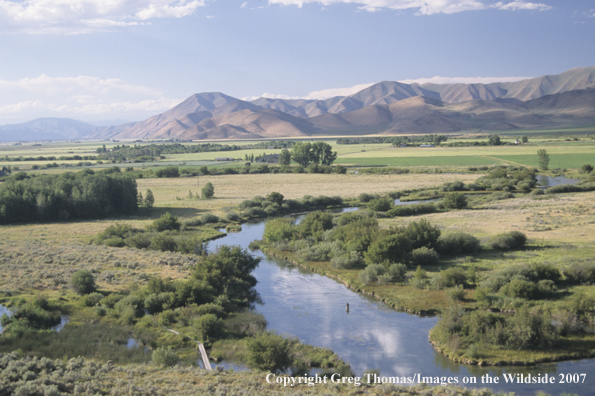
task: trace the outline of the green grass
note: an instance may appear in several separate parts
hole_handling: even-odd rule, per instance
[[[549,154],[550,158],[549,167],[550,169],[563,168],[579,168],[584,164],[595,164],[595,154],[591,153],[573,153],[571,154]],[[533,155],[503,155],[493,156],[496,158],[528,166],[537,167],[539,166],[537,154]]]
[[[349,158],[351,157],[338,158],[335,163],[338,164],[349,164],[363,166],[422,166],[431,166],[454,165],[458,166],[479,165],[491,165],[503,163],[501,161],[490,158],[487,158],[475,156],[439,156],[435,157],[391,157],[369,158]]]

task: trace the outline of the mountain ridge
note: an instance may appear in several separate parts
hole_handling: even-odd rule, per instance
[[[495,130],[552,126],[556,127],[595,123],[595,67],[571,69],[557,75],[549,75],[513,82],[482,84],[409,84],[392,81],[381,81],[349,96],[338,96],[321,100],[257,98],[248,102],[219,92],[207,92],[192,95],[171,109],[139,122],[105,127],[98,127],[72,120],[60,123],[54,119],[38,119],[28,123],[0,126],[0,140],[13,140],[6,137],[17,133],[23,141],[28,136],[38,140],[63,138],[115,138],[120,139],[161,138],[186,140],[294,137],[337,133],[343,129],[353,133],[446,133],[472,129]]]

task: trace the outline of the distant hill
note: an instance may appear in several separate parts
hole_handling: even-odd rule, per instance
[[[0,126],[0,141],[31,140],[54,140],[77,139],[87,136],[93,132],[96,127],[90,124],[71,119],[63,118],[39,118],[28,122],[19,124],[12,124]]]
[[[39,119],[24,124],[0,126],[0,140],[35,140],[85,138],[116,138],[120,139],[155,138],[194,140],[219,139],[245,139],[291,137],[331,134],[412,133],[446,133],[468,130],[500,130],[545,127],[575,126],[595,123],[595,67],[572,69],[558,75],[545,76],[514,82],[483,84],[408,84],[390,81],[380,82],[349,96],[328,98],[323,100],[259,98],[251,101],[245,101],[217,92],[195,94],[173,108],[140,122],[104,127],[97,127],[70,119]]]

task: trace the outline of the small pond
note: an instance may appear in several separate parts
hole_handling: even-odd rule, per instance
[[[572,185],[577,183],[581,180],[567,178],[563,176],[555,176],[555,177],[544,175],[537,175],[538,182],[540,186],[544,188],[551,187],[559,185]]]

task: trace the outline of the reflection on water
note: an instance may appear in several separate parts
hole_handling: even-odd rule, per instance
[[[350,364],[356,375],[362,375],[365,370],[380,369],[383,376],[410,376],[418,373],[424,376],[442,376],[475,377],[479,383],[471,386],[484,387],[480,379],[482,375],[499,376],[503,383],[503,373],[541,374],[582,373],[592,373],[595,368],[595,359],[536,365],[531,367],[491,367],[467,366],[454,363],[436,352],[428,341],[428,332],[437,323],[438,317],[420,317],[395,311],[375,300],[354,292],[334,280],[311,272],[281,260],[274,260],[257,251],[255,255],[263,258],[261,265],[253,272],[258,281],[257,288],[264,305],[256,305],[256,311],[264,315],[268,323],[268,328],[286,336],[297,337],[304,343],[329,348]],[[519,395],[535,395],[539,389],[553,395],[568,392],[584,395],[595,395],[595,381],[587,376],[585,383],[566,386],[562,384],[510,384],[502,383],[488,385],[495,390],[513,392]],[[211,251],[222,245],[238,245],[246,249],[251,241],[261,239],[264,229],[264,222],[243,225],[242,231],[211,242],[208,247]],[[344,308],[349,302],[349,314]]]
[[[251,370],[247,367],[243,365],[223,360],[215,364],[213,363],[211,364],[213,369],[214,369],[218,367],[225,370],[232,370],[235,372],[240,372],[247,371]],[[201,358],[197,359],[197,364],[199,367],[204,369],[204,366],[202,362]]]
[[[12,312],[6,307],[0,304],[0,318],[5,314],[10,317],[12,314]],[[3,329],[2,325],[0,323],[0,333],[2,333]]]
[[[553,177],[545,175],[537,175],[539,185],[545,188],[547,187],[551,187],[559,185],[572,185],[577,183],[581,180],[567,178],[563,176],[559,176]]]
[[[60,332],[64,327],[70,320],[70,318],[66,316],[62,316],[61,321],[58,325],[51,327],[51,330],[58,332]],[[0,318],[5,314],[9,316],[9,317],[12,316],[12,312],[6,307],[0,304]],[[3,329],[2,325],[0,323],[0,333],[2,333]]]
[[[423,203],[429,203],[437,201],[437,199],[419,200],[405,201],[403,202],[399,199],[401,198],[398,198],[394,200],[394,205],[398,206],[401,205],[407,205]]]
[[[61,318],[61,322],[58,325],[51,327],[51,330],[58,332],[60,332],[64,327],[70,320],[70,318],[66,316],[62,316]]]
[[[127,342],[126,346],[129,350],[134,348],[139,347],[139,345],[137,341],[133,338],[131,336],[127,341]]]

